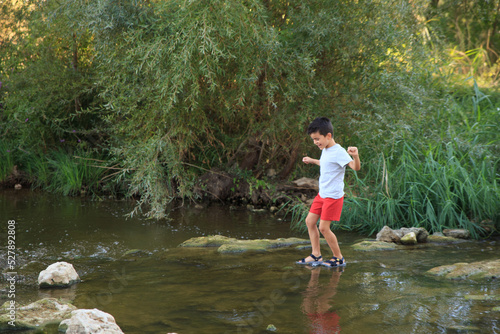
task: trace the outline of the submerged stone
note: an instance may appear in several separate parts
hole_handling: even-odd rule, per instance
[[[46,325],[60,322],[71,317],[71,312],[77,309],[74,305],[66,301],[58,300],[54,298],[45,298],[24,306],[19,306],[14,309],[12,305],[9,301],[4,303],[1,308],[3,313],[0,317],[0,331],[14,329],[8,322],[12,321],[11,314],[15,314],[15,328],[16,330],[40,328]]]
[[[500,300],[500,295],[491,295],[483,294],[481,295],[466,295],[465,298],[467,300],[484,301],[495,300]]]
[[[237,241],[237,239],[224,236],[220,235],[210,235],[212,236],[196,237],[192,238],[185,241],[178,246],[182,247],[219,247],[227,243]]]
[[[216,236],[196,237],[187,240],[179,245],[181,247],[218,247],[217,251],[220,253],[241,253],[249,251],[253,251],[262,252],[274,249],[291,247],[299,245],[303,245],[311,243],[308,239],[294,238],[263,239],[241,240],[218,235]]]
[[[385,242],[379,241],[362,241],[351,246],[356,250],[361,251],[371,251],[390,250],[395,250],[396,248],[396,244],[392,243]]]
[[[435,243],[454,243],[462,241],[462,240],[456,238],[433,234],[433,235],[428,236],[428,242]]]
[[[427,271],[427,274],[434,276],[455,280],[463,280],[467,279],[476,280],[488,280],[500,278],[500,259],[498,260],[489,261],[489,260],[471,263],[458,263],[436,267]]]
[[[264,252],[270,248],[270,244],[269,240],[262,239],[264,240],[237,240],[233,243],[225,244],[219,247],[217,251],[224,254],[233,253],[241,253],[249,251]]]

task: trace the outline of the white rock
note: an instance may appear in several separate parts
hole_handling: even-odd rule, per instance
[[[95,309],[80,309],[76,310],[71,313],[71,318],[61,322],[59,326],[59,331],[64,331],[68,334],[123,334],[123,332],[118,325],[117,325],[113,316],[100,310],[93,308]]]
[[[80,279],[76,271],[73,266],[69,263],[65,262],[57,262],[50,265],[44,270],[40,272],[38,279],[38,283],[41,288],[54,287],[68,287],[73,284],[80,282]]]

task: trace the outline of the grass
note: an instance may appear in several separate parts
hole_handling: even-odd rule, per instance
[[[359,231],[371,235],[379,231],[385,225],[395,229],[408,226],[423,227],[432,232],[437,232],[447,228],[463,228],[469,230],[476,239],[485,232],[484,225],[491,221],[498,224],[500,209],[500,188],[497,181],[496,172],[500,160],[491,158],[475,159],[469,154],[457,150],[457,144],[450,143],[434,147],[423,153],[417,152],[414,147],[406,143],[403,147],[398,159],[390,161],[381,155],[363,180],[356,177],[350,193],[346,194],[341,222],[337,227]],[[303,218],[297,213],[303,208],[291,207],[293,228],[304,230]],[[358,191],[359,195],[354,197],[353,193]]]
[[[38,155],[30,154],[25,157],[24,162],[25,168],[30,176],[33,186],[52,192],[70,196],[88,192],[94,194],[98,193],[101,186],[101,180],[105,175],[106,169],[98,167],[94,155],[87,152],[80,152],[70,153],[63,150],[56,150],[47,155]]]
[[[436,111],[427,118],[422,118],[421,132],[394,144],[386,156],[382,153],[363,161],[363,169],[360,174],[348,172],[346,176],[346,194],[341,222],[333,227],[358,231],[371,235],[379,231],[385,225],[396,229],[402,227],[423,227],[432,232],[439,232],[447,228],[463,228],[469,230],[475,239],[492,231],[500,232],[500,114],[498,106],[500,102],[500,94],[490,91],[490,95],[483,94],[474,80],[472,87],[457,86],[454,95],[449,95],[446,106],[436,106]],[[307,208],[294,202],[290,206],[292,221],[292,228],[306,231],[301,212],[307,212]]]
[[[10,150],[8,145],[4,142],[0,140],[0,181],[5,181],[10,175],[11,174],[14,167],[14,161],[11,150]]]

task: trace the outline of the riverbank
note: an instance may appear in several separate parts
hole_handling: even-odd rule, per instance
[[[268,211],[284,220],[289,222],[292,229],[302,233],[306,233],[303,222],[313,199],[317,195],[318,184],[316,179],[308,178],[302,178],[292,181],[284,181],[274,177],[273,171],[269,171],[266,179],[259,180],[252,177],[244,177],[217,170],[210,170],[200,176],[195,182],[189,202],[197,209],[208,207],[214,203],[226,205],[231,209],[244,207],[249,210],[257,212]],[[368,236],[372,236],[380,231],[381,222],[364,221],[351,223],[359,218],[359,213],[353,212],[353,207],[359,206],[360,201],[367,200],[354,195],[349,184],[349,189],[345,199],[344,214],[341,222],[334,224],[333,228],[359,231]],[[0,189],[31,189],[36,188],[36,182],[30,174],[14,166],[10,175],[0,182]],[[83,186],[77,191],[71,192],[72,196],[98,198],[125,199],[124,193],[120,193],[107,191],[105,186],[99,185],[97,193],[88,191],[89,186]],[[499,229],[492,220],[484,220],[476,224],[480,228],[480,233],[472,233],[474,238],[494,238],[499,236]],[[179,198],[172,199],[172,204],[176,206],[185,204],[185,198]],[[444,227],[432,225],[428,232],[432,233],[441,232]],[[406,221],[400,221],[395,225],[398,228],[411,226]],[[140,200],[140,195],[127,197],[136,203]],[[384,211],[383,206],[379,209]]]

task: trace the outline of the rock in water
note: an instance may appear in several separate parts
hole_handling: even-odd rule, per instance
[[[64,332],[67,334],[86,334],[90,333],[95,334],[123,334],[123,332],[117,324],[113,316],[100,310],[93,308],[95,309],[80,309],[76,310],[71,313],[71,318],[61,322],[59,326],[59,331]]]
[[[389,250],[395,250],[396,248],[396,244],[392,243],[385,242],[379,241],[362,241],[351,246],[356,250],[361,251],[370,251]]]
[[[406,245],[415,245],[418,243],[416,234],[414,233],[416,232],[411,232],[409,233],[404,235],[400,240],[401,244]]]
[[[400,236],[397,235],[390,227],[386,226],[385,226],[377,233],[376,240],[376,241],[385,242],[391,242],[398,243],[400,240]]]
[[[461,239],[469,239],[470,237],[470,233],[468,230],[464,229],[445,229],[444,231],[443,229],[443,234],[448,237],[451,237]]]
[[[0,315],[0,332],[7,330],[12,330],[12,326],[7,323],[12,320],[10,316],[13,311],[15,315],[15,320],[16,330],[43,328],[44,325],[52,323],[57,323],[65,319],[70,318],[71,312],[77,309],[77,308],[68,302],[63,301],[52,298],[45,298],[30,304],[13,309],[12,305],[7,300],[1,308],[2,315]]]
[[[56,287],[61,288],[68,287],[73,284],[77,283],[81,281],[76,271],[73,266],[69,263],[65,262],[57,262],[50,265],[44,270],[40,272],[38,279],[38,283],[41,288],[47,288]]]
[[[500,276],[500,260],[483,261],[470,263],[457,263],[450,265],[445,265],[433,268],[427,272],[428,274],[454,280],[463,280],[467,279],[474,280],[489,280],[498,279]]]

